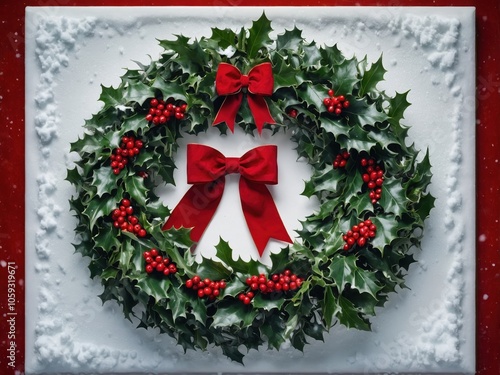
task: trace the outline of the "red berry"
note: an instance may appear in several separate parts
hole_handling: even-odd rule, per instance
[[[193,282],[190,278],[189,280],[187,280],[185,285],[186,285],[187,288],[192,288],[193,286]]]
[[[148,274],[152,273],[154,269],[152,265],[148,264],[149,265],[146,265],[145,269]]]

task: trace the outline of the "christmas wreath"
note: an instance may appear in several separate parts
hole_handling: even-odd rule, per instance
[[[404,278],[420,244],[424,222],[435,202],[426,189],[432,179],[428,154],[419,158],[417,150],[406,142],[408,128],[400,123],[408,104],[406,92],[390,96],[376,89],[385,72],[381,59],[370,65],[366,59],[346,58],[336,46],[322,46],[304,40],[300,29],[287,30],[273,39],[271,23],[264,14],[248,29],[234,30],[213,28],[211,37],[192,40],[183,36],[159,41],[164,50],[159,59],[125,72],[118,87],[102,87],[102,109],[85,122],[85,134],[70,146],[80,157],[66,178],[75,186],[77,194],[69,202],[78,219],[76,251],[89,258],[91,278],[98,276],[103,286],[102,301],[115,300],[122,306],[126,318],[138,317],[141,327],[157,327],[177,340],[185,350],[219,346],[227,357],[242,363],[241,347],[257,349],[264,344],[277,349],[286,341],[301,351],[309,338],[320,339],[335,323],[362,330],[370,330],[369,318],[398,287],[405,287]],[[191,249],[203,231],[181,221],[164,224],[167,218],[175,216],[154,192],[158,183],[174,184],[175,155],[181,135],[202,133],[215,124],[222,134],[237,127],[250,134],[263,129],[289,133],[299,156],[310,163],[313,175],[305,184],[303,195],[319,199],[319,209],[304,219],[294,242],[271,256],[272,266],[266,266],[257,260],[233,259],[231,245],[222,239],[216,247],[217,258],[196,261]],[[226,159],[226,173],[241,171],[244,157],[238,161]],[[211,191],[220,187],[224,172],[201,185]],[[255,240],[260,252],[266,241],[257,227]],[[217,150],[208,150],[208,161],[218,157]],[[265,184],[255,189],[266,194]],[[292,242],[286,234],[279,239]]]

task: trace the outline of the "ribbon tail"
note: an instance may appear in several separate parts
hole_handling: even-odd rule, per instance
[[[265,184],[253,182],[241,177],[240,180],[240,196],[243,212],[249,229],[260,256],[263,254],[268,242],[271,238],[286,242],[293,243],[285,228],[270,192]]]
[[[213,125],[214,126],[220,123],[225,122],[229,129],[234,133],[234,126],[236,117],[242,101],[243,95],[240,91],[239,93],[232,95],[226,96],[214,120]]]
[[[221,200],[225,184],[225,178],[220,178],[213,182],[197,184],[193,185],[186,193],[174,209],[161,230],[167,230],[173,227],[177,229],[182,227],[187,228],[192,228],[190,235],[191,240],[195,242],[199,242],[205,230],[209,224]]]
[[[275,124],[276,122],[271,115],[269,108],[266,101],[263,96],[258,95],[249,93],[247,95],[248,104],[254,118],[255,123],[260,135],[262,132],[262,130],[265,123]]]

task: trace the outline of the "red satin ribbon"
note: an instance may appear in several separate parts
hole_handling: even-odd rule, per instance
[[[260,134],[265,123],[275,124],[264,97],[272,95],[274,87],[274,82],[271,63],[267,62],[258,65],[252,68],[247,75],[243,75],[237,67],[227,63],[220,63],[216,75],[216,90],[218,95],[226,97],[214,120],[214,126],[224,121],[232,132],[234,132],[234,127],[235,119],[243,99],[243,94],[242,89],[247,87],[247,98],[248,104],[254,118],[257,129]]]
[[[226,157],[217,150],[208,146],[197,144],[187,144],[187,171],[188,183],[193,184],[175,208],[165,224],[163,230],[174,228],[192,228],[190,234],[193,241],[198,242],[215,213],[223,194],[225,183],[225,175],[232,173],[240,173],[239,190],[242,209],[249,229],[260,256],[271,238],[291,243],[292,242],[283,224],[272,197],[265,184],[277,184],[277,147],[273,145],[260,146],[249,151],[240,158]]]

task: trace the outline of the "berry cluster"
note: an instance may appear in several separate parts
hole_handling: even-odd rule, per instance
[[[143,142],[131,135],[122,137],[120,147],[115,148],[112,153],[110,157],[111,163],[111,167],[113,170],[113,174],[117,175],[123,170],[128,163],[130,159],[137,155],[143,147]]]
[[[150,100],[150,107],[149,112],[146,117],[147,122],[153,122],[153,124],[157,125],[166,123],[171,117],[175,117],[176,119],[180,120],[184,119],[185,113],[188,105],[184,103],[178,106],[175,105],[171,102],[167,103],[160,99],[160,100],[154,98]]]
[[[113,226],[118,229],[125,232],[130,232],[135,234],[139,237],[145,237],[147,233],[142,227],[139,223],[137,217],[133,215],[134,210],[129,199],[124,199],[121,201],[118,209],[113,210],[111,217],[113,221]]]
[[[334,97],[334,92],[331,88],[328,92],[329,97],[324,99],[323,102],[329,113],[333,113],[339,116],[342,112],[342,110],[349,107],[350,103],[343,95],[335,96]]]
[[[376,165],[375,160],[371,158],[361,158],[361,166],[365,168],[365,172],[362,176],[363,181],[367,184],[367,186],[370,191],[369,196],[371,200],[372,204],[376,204],[380,200],[382,192],[382,187],[384,179],[384,172],[380,165]]]
[[[145,271],[149,274],[153,273],[155,271],[162,274],[166,276],[174,274],[177,272],[177,268],[175,264],[171,260],[169,257],[163,257],[159,254],[158,250],[153,248],[149,251],[145,251],[143,254],[146,263],[145,267]]]
[[[255,295],[255,292],[260,292],[264,294],[267,294],[275,292],[281,292],[294,291],[300,287],[303,280],[289,270],[285,270],[283,273],[270,275],[272,276],[269,280],[264,274],[250,276],[246,280],[246,284],[250,287],[250,291],[238,295],[238,299],[245,304],[249,304]]]
[[[364,247],[370,239],[374,238],[376,234],[376,227],[370,219],[368,219],[355,225],[345,234],[343,235],[343,239],[346,243],[344,245],[343,249],[346,251],[350,250],[356,243],[360,247]]]
[[[349,152],[345,150],[343,151],[337,155],[333,163],[333,165],[334,169],[343,168],[345,167],[350,156]]]
[[[213,281],[208,278],[202,279],[197,275],[192,278],[187,280],[185,284],[188,289],[191,289],[196,291],[199,298],[207,297],[211,300],[213,300],[220,295],[220,291],[226,288],[226,282],[223,280],[217,281]]]

